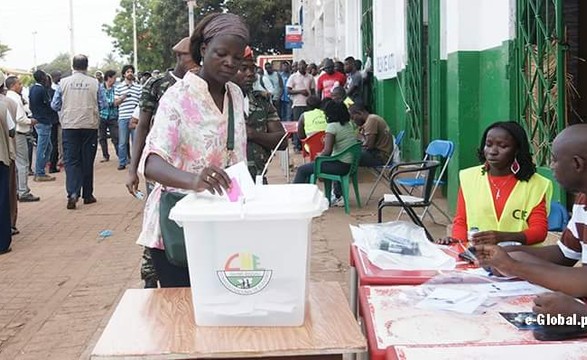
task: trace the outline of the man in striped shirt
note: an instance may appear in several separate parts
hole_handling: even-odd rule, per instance
[[[118,153],[119,163],[118,170],[124,170],[129,162],[130,153],[129,152],[129,134],[131,138],[134,134],[134,130],[129,129],[130,120],[135,109],[138,105],[142,87],[138,82],[135,82],[135,68],[131,65],[125,65],[122,69],[121,73],[124,79],[121,83],[116,86],[115,91],[115,105],[118,106],[118,118],[119,136]]]

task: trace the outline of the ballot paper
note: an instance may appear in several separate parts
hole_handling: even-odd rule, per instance
[[[511,281],[509,282],[497,282],[481,284],[473,284],[472,286],[475,290],[475,291],[487,293],[489,297],[505,297],[516,296],[535,295],[551,291],[538,285],[532,284],[526,281]]]
[[[479,276],[492,279],[496,281],[503,281],[508,280],[515,279],[515,277],[499,276],[494,275],[490,272],[485,269],[486,268],[478,267],[480,268],[467,269],[463,271],[465,272],[472,275]]]
[[[465,314],[471,314],[487,300],[487,294],[446,288],[441,287],[437,287],[423,300],[416,304],[417,308],[433,310],[441,310],[452,311]]]

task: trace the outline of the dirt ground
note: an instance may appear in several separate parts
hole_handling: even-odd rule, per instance
[[[126,289],[142,287],[139,272],[142,248],[135,243],[142,221],[142,202],[130,196],[123,185],[127,171],[116,171],[117,162],[99,163],[99,154],[95,166],[95,194],[99,202],[89,205],[79,204],[76,211],[67,210],[64,187],[65,173],[56,174],[57,181],[48,183],[28,183],[34,193],[42,198],[38,203],[19,203],[18,229],[22,232],[13,238],[12,252],[0,257],[0,359],[21,360],[56,359],[87,359],[121,296]],[[331,208],[313,223],[312,235],[311,280],[338,281],[348,294],[349,270],[349,246],[351,239],[348,224],[376,222],[376,202],[386,189],[383,183],[367,206],[358,209],[353,198],[350,216],[346,215],[343,208]],[[285,183],[285,178],[279,166],[279,159],[274,159],[269,176],[270,183]],[[368,172],[361,172],[360,191],[364,202],[374,179]],[[446,233],[446,227],[432,224],[429,228],[434,235],[439,237]],[[384,221],[394,220],[398,212],[389,208],[385,211]],[[103,239],[97,235],[103,230],[112,230],[112,236]],[[292,158],[296,165],[302,161],[298,154]],[[447,208],[443,198],[438,198],[439,206]]]

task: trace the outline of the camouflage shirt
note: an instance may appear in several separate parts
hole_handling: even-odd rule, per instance
[[[156,77],[152,77],[147,81],[143,87],[139,103],[140,108],[145,111],[150,112],[155,115],[160,99],[170,86],[176,83],[176,78],[172,75],[171,71],[167,71],[164,75]]]
[[[275,108],[268,99],[261,95],[261,91],[247,91],[247,96],[249,103],[249,113],[246,119],[246,124],[258,132],[264,133],[268,133],[268,123],[271,121],[280,121],[279,117]],[[253,178],[262,172],[266,162],[269,158],[270,154],[273,149],[268,149],[252,141],[247,141],[247,155],[249,172]]]

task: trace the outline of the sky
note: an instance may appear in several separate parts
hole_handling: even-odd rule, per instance
[[[0,43],[7,45],[12,49],[0,64],[9,68],[28,69],[34,67],[34,49],[36,48],[37,65],[50,62],[58,55],[64,52],[69,53],[70,47],[69,18],[69,0],[3,0],[0,9]],[[102,24],[111,24],[119,6],[120,0],[72,0],[74,17],[74,52],[88,55],[90,66],[95,66],[102,62],[107,53],[113,52],[112,39],[102,29]]]

